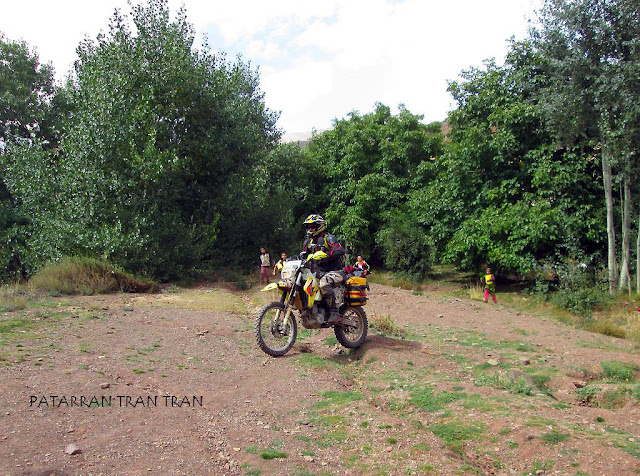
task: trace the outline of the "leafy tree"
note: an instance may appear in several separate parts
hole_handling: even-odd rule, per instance
[[[372,261],[383,261],[387,264],[399,262],[390,255],[397,256],[393,232],[389,229],[406,230],[406,222],[392,221],[396,210],[402,207],[406,196],[412,186],[419,164],[438,154],[443,147],[439,124],[427,126],[419,122],[422,117],[412,114],[401,105],[398,116],[391,115],[389,107],[378,103],[374,112],[363,116],[356,112],[351,113],[348,119],[336,121],[333,129],[313,138],[308,147],[310,158],[322,164],[322,174],[316,179],[323,183],[322,195],[326,203],[326,216],[334,231],[352,250],[370,257]]]
[[[451,130],[445,153],[431,164],[424,164],[420,169],[427,179],[424,186],[416,188],[409,203],[421,225],[427,231],[428,241],[441,260],[450,260],[467,269],[473,269],[488,261],[496,268],[525,274],[535,268],[536,263],[545,257],[554,256],[557,248],[598,248],[598,223],[591,210],[597,192],[591,182],[594,172],[592,161],[579,159],[579,154],[565,150],[554,150],[552,138],[544,127],[542,112],[537,102],[536,90],[545,79],[540,74],[540,60],[529,42],[514,43],[502,68],[488,61],[483,69],[472,69],[462,73],[463,81],[450,83],[450,91],[460,106],[448,117]]]
[[[543,97],[549,118],[563,143],[571,144],[580,139],[590,140],[594,143],[602,162],[602,173],[606,207],[608,246],[608,260],[610,291],[614,290],[617,280],[615,208],[613,190],[616,171],[624,186],[622,233],[623,237],[620,283],[622,287],[629,281],[631,205],[632,201],[632,175],[637,166],[638,135],[640,122],[640,11],[635,0],[547,0],[540,16],[540,26],[534,34],[537,47],[546,60],[545,71],[550,81],[544,91]]]
[[[23,41],[17,42],[6,39],[4,35],[0,32],[0,149],[6,148],[9,143],[21,139],[31,139],[40,138],[51,140],[53,123],[47,121],[51,108],[51,102],[54,94],[53,67],[49,64],[40,64],[37,53],[30,51],[29,46]]]
[[[230,64],[223,55],[212,54],[206,46],[201,52],[193,48],[194,33],[182,8],[171,21],[166,0],[151,0],[146,4],[132,6],[130,17],[134,30],[118,11],[111,20],[108,33],[100,34],[95,41],[87,39],[79,46],[75,72],[60,95],[72,106],[63,127],[62,151],[59,158],[41,162],[36,174],[30,180],[16,170],[12,190],[29,205],[24,208],[41,224],[32,237],[30,248],[41,262],[66,254],[84,254],[111,259],[130,270],[149,273],[164,280],[187,272],[204,259],[217,257],[216,240],[219,232],[218,223],[225,211],[223,207],[238,181],[235,177],[259,162],[277,142],[280,134],[275,127],[276,115],[267,109],[260,91],[258,73],[240,59]],[[40,181],[52,187],[39,187],[35,196],[44,199],[27,201],[30,191]]]
[[[55,89],[53,79],[53,70],[51,66],[40,64],[37,54],[31,51],[27,43],[8,40],[0,32],[0,281],[12,278],[23,278],[27,275],[24,263],[25,243],[27,236],[25,232],[30,223],[28,215],[22,212],[19,200],[10,192],[8,170],[21,161],[20,157],[9,153],[13,150],[55,146],[57,140],[54,118],[56,109],[53,97]]]

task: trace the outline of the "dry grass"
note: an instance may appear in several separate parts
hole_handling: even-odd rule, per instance
[[[407,290],[419,289],[420,287],[419,283],[417,283],[403,277],[398,276],[393,273],[389,272],[380,272],[376,271],[376,273],[371,275],[367,275],[367,279],[369,282],[381,284]]]
[[[17,285],[8,285],[0,287],[0,312],[10,312],[24,309],[28,306],[28,301],[23,290]]]
[[[114,267],[107,262],[90,258],[64,258],[58,262],[52,263],[42,269],[28,281],[28,286],[32,291],[72,295],[77,294],[89,295],[98,293],[121,292],[156,292],[160,287],[152,281],[138,279]]]
[[[588,331],[605,335],[618,338],[626,338],[627,334],[625,330],[621,327],[608,320],[597,320],[588,324],[585,328]]]
[[[391,336],[401,336],[406,334],[405,330],[397,326],[390,315],[379,315],[372,313],[368,319],[370,327],[375,330],[381,334]]]
[[[148,305],[155,307],[162,307],[178,309],[203,310],[212,311],[224,311],[242,313],[246,312],[247,308],[241,296],[225,289],[217,288],[204,290],[198,289],[192,289],[164,294],[160,296],[152,297],[140,297],[138,302],[144,301]]]
[[[468,295],[470,299],[479,301],[483,301],[484,299],[484,290],[483,286],[477,283],[475,284],[470,284],[468,288]]]
[[[626,330],[627,338],[636,342],[640,343],[640,313],[636,310],[627,313],[626,318],[626,324],[625,328]]]

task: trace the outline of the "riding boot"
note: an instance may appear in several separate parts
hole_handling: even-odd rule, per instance
[[[324,297],[325,302],[329,308],[329,317],[327,322],[330,324],[339,321],[340,317],[335,301],[335,295],[334,290],[331,288],[325,292]]]

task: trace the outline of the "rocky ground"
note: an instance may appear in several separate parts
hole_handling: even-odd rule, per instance
[[[516,474],[619,475],[640,473],[640,386],[636,382],[640,348],[629,342],[573,329],[545,318],[519,313],[505,308],[439,294],[419,294],[374,283],[366,310],[375,327],[365,345],[355,353],[341,350],[330,330],[304,331],[289,355],[274,360],[261,352],[255,343],[252,327],[254,310],[272,297],[255,289],[236,293],[213,285],[186,290],[171,288],[158,295],[118,295],[48,298],[24,309],[0,314],[0,473],[5,474],[208,474],[223,475]]]

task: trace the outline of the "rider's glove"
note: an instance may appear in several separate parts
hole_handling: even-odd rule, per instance
[[[328,255],[323,251],[318,251],[309,256],[309,259],[320,260],[321,260],[328,257]]]

